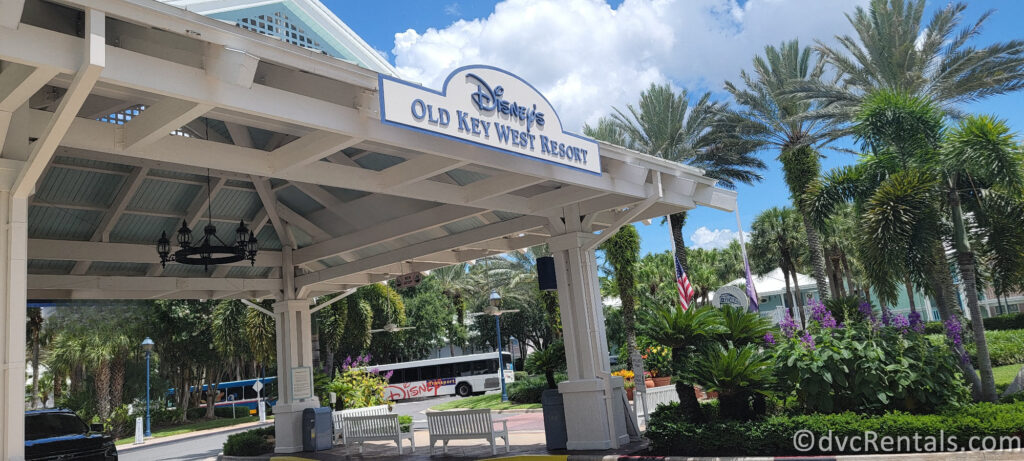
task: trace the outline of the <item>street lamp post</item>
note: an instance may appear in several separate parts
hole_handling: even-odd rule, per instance
[[[147,336],[143,341],[141,345],[146,354],[146,424],[144,434],[145,437],[151,437],[150,398],[150,357],[155,343]]]
[[[489,296],[489,303],[493,310],[496,322],[497,340],[497,349],[499,353],[498,357],[499,367],[499,373],[501,388],[501,397],[503,402],[508,402],[508,397],[504,369],[502,348],[501,341],[501,331],[500,322],[501,312],[499,309],[501,302],[501,297],[495,289]]]

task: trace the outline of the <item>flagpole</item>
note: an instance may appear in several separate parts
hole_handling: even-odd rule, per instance
[[[746,290],[750,305],[748,309],[754,312],[759,312],[758,300],[756,293],[756,288],[753,284],[745,242],[744,234],[738,208],[738,201],[734,213],[736,218],[740,243],[741,243],[741,253],[744,261],[745,275],[748,286]]]

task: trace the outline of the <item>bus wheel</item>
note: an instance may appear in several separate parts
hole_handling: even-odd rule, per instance
[[[471,386],[467,383],[464,382],[459,384],[456,388],[456,394],[461,397],[467,397],[471,395],[472,391]]]

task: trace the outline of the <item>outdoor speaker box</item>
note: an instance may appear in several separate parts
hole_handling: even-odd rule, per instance
[[[557,290],[555,266],[553,257],[549,256],[545,256],[536,258],[538,277],[539,289],[543,291],[553,291]]]

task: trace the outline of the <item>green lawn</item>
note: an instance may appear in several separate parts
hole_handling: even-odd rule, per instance
[[[998,392],[1002,393],[1015,377],[1020,370],[1024,365],[1020,364],[1013,364],[993,368],[994,379]]]
[[[211,420],[200,421],[176,426],[172,426],[152,430],[152,437],[157,438],[170,436],[193,432],[224,427],[247,423],[255,422],[259,420],[258,416],[247,416],[249,417],[229,418],[219,418]],[[116,442],[117,445],[129,444],[134,442],[134,434],[133,436],[121,439]],[[267,419],[272,420],[274,415],[269,415]]]
[[[487,394],[484,395],[462,398],[439,405],[430,408],[433,410],[474,409],[508,410],[509,409],[534,409],[541,408],[541,404],[516,404],[512,402],[501,402],[501,394]]]

